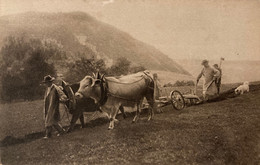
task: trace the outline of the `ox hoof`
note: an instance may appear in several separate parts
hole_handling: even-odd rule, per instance
[[[82,124],[81,129],[86,128],[86,127],[87,126],[83,125]]]
[[[113,130],[113,128],[111,127],[109,127],[108,130]]]
[[[163,110],[162,109],[158,109],[157,112],[158,113],[163,113]]]
[[[137,123],[138,121],[138,119],[134,119],[136,120],[132,120],[132,123]]]
[[[132,119],[132,123],[136,123],[138,121],[139,117],[140,116],[135,116],[133,120]]]

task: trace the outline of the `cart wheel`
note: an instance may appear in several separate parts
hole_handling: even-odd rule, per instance
[[[185,101],[183,96],[179,91],[175,90],[170,93],[171,98],[171,102],[174,109],[178,110],[182,110],[185,106]]]

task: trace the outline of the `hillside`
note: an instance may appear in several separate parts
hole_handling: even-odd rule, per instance
[[[171,59],[169,57],[153,47],[135,39],[128,34],[117,29],[109,25],[99,21],[87,14],[82,12],[62,13],[47,13],[29,12],[27,13],[0,17],[0,47],[2,47],[4,43],[4,39],[9,36],[22,36],[26,38],[38,38],[44,41],[53,41],[59,44],[67,53],[68,59],[73,60],[77,59],[84,53],[89,57],[93,56],[104,59],[108,66],[112,65],[113,61],[119,57],[125,57],[131,61],[133,65],[141,65],[151,70],[158,70],[174,72],[182,74],[190,74],[181,67],[181,66]]]

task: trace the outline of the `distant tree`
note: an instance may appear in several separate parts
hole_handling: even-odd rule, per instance
[[[109,72],[108,74],[111,75],[117,76],[124,75],[128,74],[130,71],[130,67],[131,63],[128,59],[124,57],[119,57],[121,58],[118,58],[114,64],[110,67]]]
[[[26,43],[24,38],[22,37],[18,38],[11,36],[10,36],[5,39],[5,44],[1,49],[1,53],[4,64],[5,65],[10,67],[15,62],[23,61],[23,60],[27,54],[28,51],[30,47],[31,46],[27,43]]]
[[[94,72],[95,73],[98,72],[98,71],[104,74],[105,72],[106,74],[106,66],[104,60],[100,59],[97,59],[93,57],[91,58],[84,58],[82,57],[81,59],[76,61],[69,64],[68,65],[69,69],[67,73],[65,75],[65,80],[72,83],[72,82],[76,82],[79,81],[87,75],[88,75],[92,76]]]
[[[42,44],[44,48],[44,53],[47,59],[52,61],[54,60],[56,61],[63,60],[67,59],[66,53],[67,52],[63,50],[63,46],[55,40],[51,39],[46,39],[42,41]]]
[[[139,72],[147,70],[146,69],[146,68],[142,66],[134,66],[130,68],[130,73],[135,73]]]
[[[177,80],[173,86],[194,86],[195,85],[194,81],[191,80],[187,81],[182,80],[182,81]]]
[[[125,75],[130,73],[134,73],[145,70],[145,68],[141,66],[130,67],[131,63],[127,58],[118,58],[114,64],[111,67],[107,68],[105,63],[103,59],[98,59],[94,58],[96,57],[88,58],[83,57],[87,55],[81,55],[79,56],[84,56],[78,60],[74,62],[69,63],[67,66],[69,68],[67,72],[65,74],[65,80],[71,83],[79,81],[85,77],[87,75],[88,75],[92,76],[94,72],[95,73],[99,72],[108,76],[116,76]]]
[[[2,71],[0,76],[1,86],[1,99],[6,101],[10,101],[16,99],[32,99],[39,98],[43,93],[44,89],[40,87],[40,83],[45,75],[50,74],[55,76],[55,69],[53,65],[48,63],[48,61],[50,58],[50,54],[54,54],[57,52],[51,51],[38,39],[33,39],[27,40],[21,37],[14,37],[10,36],[5,41],[5,45],[1,49],[0,53],[2,57],[2,62],[0,67]]]
[[[174,87],[174,84],[173,84],[169,82],[169,83],[163,85],[163,87]]]
[[[170,82],[166,84],[165,83],[163,87],[172,87],[187,86],[194,86],[195,85],[194,81],[190,80],[187,81],[183,80],[179,81],[181,80],[177,80],[174,84],[170,83]]]
[[[53,64],[48,64],[47,61],[48,58],[45,55],[43,51],[44,50],[37,48],[39,49],[34,50],[31,55],[24,63],[24,70],[22,76],[23,74],[24,82],[25,82],[23,87],[24,91],[25,89],[24,94],[27,98],[28,99],[30,99],[30,96],[38,97],[42,95],[43,91],[43,88],[39,88],[41,87],[39,86],[44,76],[49,74],[54,76],[56,74],[55,69]]]

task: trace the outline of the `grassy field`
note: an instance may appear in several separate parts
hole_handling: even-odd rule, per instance
[[[119,114],[118,118],[120,121],[112,131],[107,130],[108,126],[108,120],[103,118],[99,118],[93,121],[87,120],[87,128],[81,129],[77,128],[74,132],[59,137],[53,136],[53,138],[46,140],[42,139],[44,129],[42,109],[42,100],[30,102],[24,102],[1,105],[0,117],[1,125],[0,131],[1,143],[1,160],[3,164],[208,164],[260,164],[260,88],[256,88],[249,93],[233,98],[229,98],[219,102],[207,103],[195,106],[188,107],[181,111],[173,110],[171,106],[168,106],[163,109],[164,113],[156,114],[153,121],[147,122],[147,115],[143,114],[141,120],[134,124],[131,123],[132,117],[130,113],[125,121]],[[223,90],[226,91],[238,85],[236,84],[224,85]],[[177,88],[183,92],[188,92],[190,87]],[[68,120],[64,114],[63,121],[64,126],[68,124]],[[171,89],[162,89],[163,95],[166,95]],[[64,110],[62,105],[61,111],[62,117]],[[84,114],[89,118],[92,114]]]

